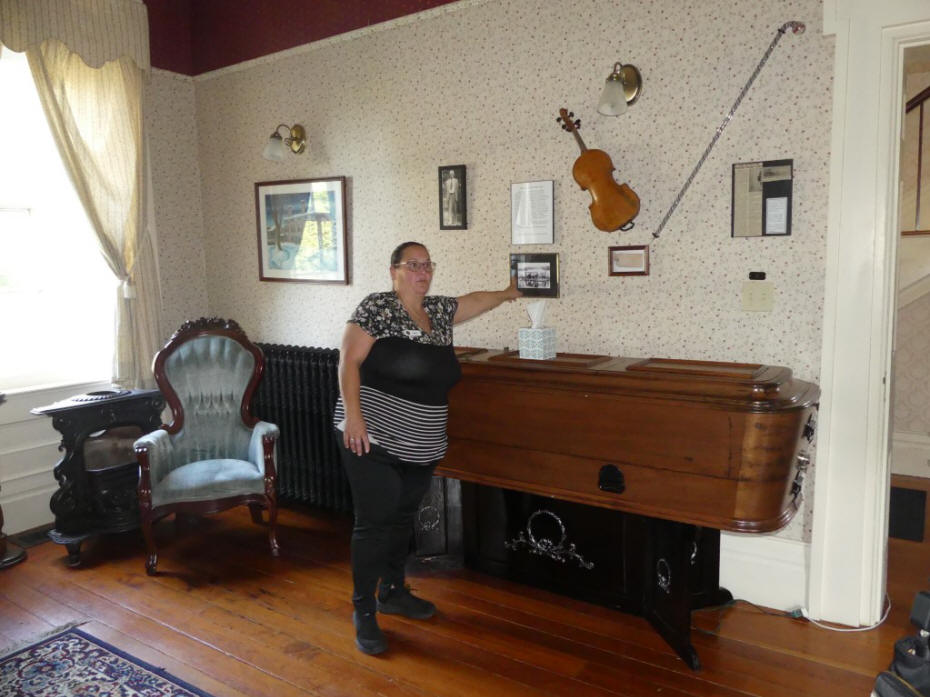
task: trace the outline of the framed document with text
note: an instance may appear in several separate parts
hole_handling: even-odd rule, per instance
[[[511,245],[533,244],[552,244],[554,240],[553,211],[553,180],[518,183],[511,184],[511,204],[512,234]]]

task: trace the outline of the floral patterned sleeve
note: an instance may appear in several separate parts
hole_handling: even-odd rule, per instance
[[[392,334],[392,329],[401,318],[397,317],[396,304],[388,293],[372,293],[361,301],[348,321],[356,324],[373,338],[383,338]]]
[[[456,297],[446,296],[434,296],[443,318],[443,322],[450,330],[453,324],[454,316],[458,307],[458,300]]]
[[[432,325],[432,332],[428,334],[420,331],[393,292],[383,292],[369,294],[357,307],[348,321],[357,325],[373,338],[404,337],[419,343],[442,345],[452,344],[452,332],[454,316],[458,306],[458,298],[446,296],[429,296],[424,299],[424,306],[431,319]]]

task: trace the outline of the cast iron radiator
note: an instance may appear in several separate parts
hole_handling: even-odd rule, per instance
[[[339,391],[337,369],[340,351],[331,349],[259,343],[265,358],[265,372],[253,400],[253,411],[261,419],[278,425],[280,429],[277,464],[278,472],[278,493],[282,503],[293,502],[313,505],[340,512],[352,513],[351,493],[341,465],[333,428],[333,413]]]

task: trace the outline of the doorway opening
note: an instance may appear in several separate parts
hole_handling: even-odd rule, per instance
[[[888,592],[895,606],[906,612],[916,592],[930,587],[930,44],[905,48],[902,81],[905,102],[898,176],[899,186],[896,293],[891,425],[891,490],[889,503]]]

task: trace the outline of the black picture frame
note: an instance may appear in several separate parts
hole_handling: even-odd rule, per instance
[[[444,230],[460,230],[467,229],[467,202],[466,165],[458,165],[442,166],[438,167],[439,217],[439,229]]]
[[[510,272],[517,277],[517,287],[525,297],[559,298],[559,255],[555,253],[531,254],[511,253],[510,258]]]

